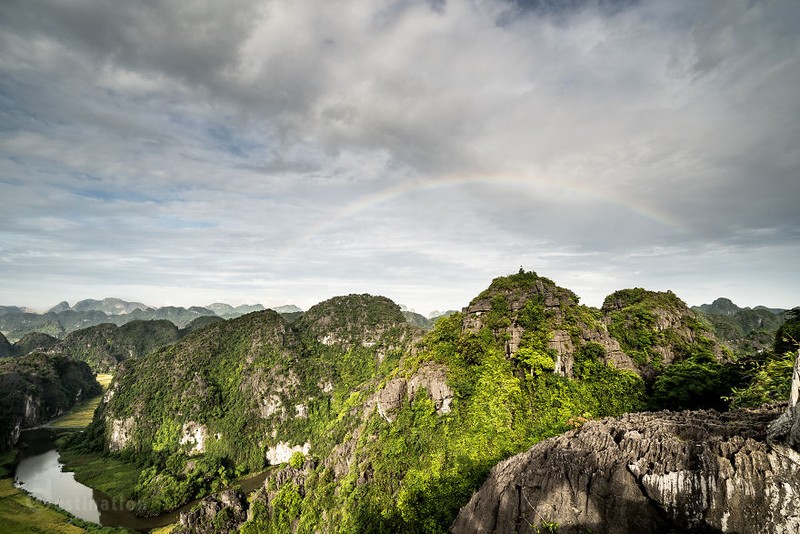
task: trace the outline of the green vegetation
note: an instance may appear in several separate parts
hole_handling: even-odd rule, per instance
[[[102,324],[82,329],[68,334],[64,340],[55,347],[58,352],[78,360],[87,362],[95,372],[106,373],[114,370],[120,362],[126,359],[140,357],[156,349],[176,342],[179,338],[178,328],[172,323],[165,320],[157,321],[132,321],[120,327],[113,324]]]
[[[609,320],[608,331],[620,344],[623,350],[639,365],[660,372],[665,366],[664,356],[668,354],[672,356],[671,360],[678,361],[695,356],[714,359],[714,343],[710,329],[692,313],[680,299],[673,292],[653,292],[638,288],[619,290],[605,298],[602,310],[607,314]]]
[[[674,410],[709,408],[724,410],[727,406],[727,399],[731,394],[734,388],[742,382],[741,374],[736,366],[723,364],[704,357],[693,357],[686,360],[669,365],[655,381],[652,394],[652,406],[657,409],[664,408]]]
[[[260,472],[266,467],[266,443],[325,443],[342,436],[333,417],[342,406],[353,402],[351,393],[364,383],[397,367],[400,356],[409,349],[415,330],[407,324],[398,307],[384,298],[354,295],[319,304],[304,315],[295,331],[274,311],[256,312],[233,320],[217,323],[191,333],[181,343],[159,349],[146,357],[127,361],[117,376],[111,401],[102,407],[95,422],[69,446],[79,452],[104,452],[112,421],[132,420],[131,439],[116,457],[137,466],[141,471],[131,493],[143,514],[156,514],[221,488],[245,473]],[[195,429],[202,434],[203,447],[195,451]],[[265,443],[264,436],[275,437]]]
[[[494,280],[491,291],[484,292],[473,303],[486,301],[491,310],[480,316],[483,327],[476,332],[465,329],[465,317],[460,312],[438,320],[432,331],[425,337],[417,354],[403,358],[399,369],[389,376],[409,377],[429,363],[444,365],[454,397],[450,413],[439,413],[429,395],[423,391],[399,407],[391,424],[375,411],[365,420],[348,419],[351,408],[343,406],[336,419],[349,425],[343,440],[352,442],[354,451],[348,460],[349,472],[338,478],[333,474],[332,461],[322,463],[305,478],[301,506],[293,487],[282,486],[278,491],[286,491],[286,506],[274,501],[253,504],[253,519],[242,531],[279,532],[288,525],[287,516],[297,523],[299,532],[314,532],[323,516],[336,532],[446,532],[458,510],[483,481],[491,468],[500,460],[530,447],[535,442],[567,430],[575,420],[613,415],[644,408],[645,394],[644,381],[632,372],[621,371],[603,362],[606,353],[600,344],[586,343],[576,352],[575,379],[553,374],[555,354],[547,345],[549,333],[567,317],[577,317],[586,311],[568,312],[566,307],[578,305],[569,293],[530,272]],[[518,325],[524,325],[519,348],[510,358],[506,356],[507,328]],[[544,303],[556,294],[562,304],[558,310],[547,310]]]
[[[748,408],[755,408],[764,404],[776,402],[782,402],[789,398],[791,380],[796,353],[787,353],[778,356],[769,355],[764,362],[755,366],[749,373],[749,380],[744,387],[734,388],[729,398],[731,409]]]
[[[261,493],[251,498],[250,519],[242,532],[316,532],[323,522],[335,532],[446,532],[456,514],[498,461],[589,420],[657,406],[717,406],[733,380],[710,331],[674,294],[632,289],[611,294],[601,311],[580,305],[575,294],[534,273],[524,271],[497,279],[462,312],[440,318],[426,335],[409,323],[399,308],[386,298],[361,295],[337,297],[313,307],[291,326],[274,311],[258,312],[196,330],[177,343],[123,363],[111,389],[113,395],[83,435],[70,443],[75,453],[105,454],[127,466],[125,487],[141,513],[158,513],[223,487],[245,473],[262,471],[275,447],[309,445],[308,453],[295,453]],[[558,528],[543,520],[539,530]],[[616,368],[611,361],[637,371]]]
[[[10,477],[13,473],[17,463],[17,450],[7,450],[7,451],[0,453],[0,479],[7,477]]]
[[[70,439],[74,439],[75,434],[59,442],[60,460],[69,470],[75,472],[75,478],[78,482],[103,492],[121,502],[132,500],[135,495],[133,491],[140,477],[141,469],[135,465],[107,455],[87,453],[81,453],[68,446]]]
[[[58,343],[58,339],[50,335],[38,332],[31,332],[15,343],[13,347],[14,355],[19,356],[28,354],[32,352],[46,352]]]
[[[85,532],[103,534],[125,533],[130,531],[123,529],[104,527],[77,518],[55,506],[42,503],[33,498],[26,493],[14,487],[12,478],[0,479],[0,523],[2,531],[17,534],[79,534]]]
[[[784,354],[788,352],[793,352],[800,348],[800,307],[797,307],[784,313],[785,322],[780,326],[776,332],[773,350],[773,354]]]
[[[39,534],[45,532],[51,533],[78,534],[86,531],[70,523],[70,519],[68,515],[56,511],[38,502],[20,490],[14,487],[12,478],[0,479],[0,523],[6,532]]]
[[[94,413],[102,398],[102,394],[82,402],[78,404],[67,414],[50,423],[49,426],[59,429],[81,429],[86,427],[93,421]],[[99,374],[95,378],[105,392],[107,389],[113,377],[109,374]]]
[[[800,308],[795,308],[784,313],[785,322],[777,329],[773,344],[773,350],[748,359],[741,360],[739,364],[746,381],[739,387],[735,387],[729,398],[731,408],[752,408],[768,403],[785,401],[789,395],[793,368],[797,353],[800,348]]]
[[[24,428],[47,422],[59,414],[67,411],[80,401],[99,395],[102,390],[88,366],[82,362],[77,362],[62,356],[48,355],[36,353],[21,357],[0,359],[0,391],[4,393],[0,397],[0,453],[13,447],[12,436],[17,429]]]

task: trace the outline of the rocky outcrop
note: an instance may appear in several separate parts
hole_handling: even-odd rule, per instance
[[[135,427],[135,419],[132,417],[121,419],[112,419],[110,425],[110,430],[108,438],[108,450],[112,452],[118,452],[124,449],[132,438]]]
[[[800,454],[788,446],[767,443],[767,424],[777,416],[775,409],[721,414],[713,411],[644,413],[586,423],[582,428],[537,444],[528,451],[498,464],[452,525],[453,533],[512,533],[532,527],[558,526],[558,533],[622,533],[701,532],[774,533],[800,532]]]
[[[273,446],[266,449],[265,456],[269,465],[275,465],[288,462],[294,453],[299,452],[305,455],[309,453],[311,446],[311,444],[307,442],[302,445],[291,446],[288,442],[280,442]]]
[[[182,424],[182,432],[179,444],[185,448],[187,454],[192,455],[201,454],[205,452],[206,448],[206,442],[208,435],[208,430],[205,425],[191,421]]]
[[[238,532],[246,521],[254,518],[254,507],[250,505],[257,502],[269,516],[273,515],[273,503],[283,488],[289,484],[299,498],[305,496],[305,480],[317,465],[311,460],[306,458],[302,467],[286,467],[273,472],[265,479],[262,487],[248,497],[236,490],[229,489],[205,498],[188,512],[181,512],[179,526],[172,534],[213,534]],[[286,532],[295,531],[296,524],[292,524]]]
[[[453,392],[446,384],[446,366],[431,364],[426,364],[409,378],[396,378],[387,382],[385,386],[374,394],[364,405],[364,416],[369,415],[374,407],[387,422],[393,422],[395,413],[403,403],[414,399],[419,391],[425,390],[432,400],[437,414],[450,413],[450,407],[453,397]]]
[[[211,534],[237,532],[239,528],[247,519],[247,511],[249,507],[246,496],[237,490],[229,489],[205,498],[196,506],[189,511],[180,513],[180,525],[171,532],[174,534]]]
[[[800,450],[800,350],[798,350],[797,356],[794,364],[789,402],[786,411],[771,424],[768,430],[768,439],[772,442],[783,442],[796,449]]]

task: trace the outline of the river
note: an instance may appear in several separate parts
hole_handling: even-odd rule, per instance
[[[76,481],[73,473],[63,471],[54,442],[55,431],[47,428],[39,428],[22,432],[18,446],[20,450],[20,461],[15,472],[15,485],[31,494],[39,500],[55,504],[78,518],[105,526],[122,527],[141,532],[178,522],[180,512],[190,509],[197,501],[190,503],[170,513],[150,518],[141,518],[132,513],[132,504],[113,499],[102,492],[88,487]],[[267,474],[264,473],[238,481],[245,492],[253,491],[262,484]]]

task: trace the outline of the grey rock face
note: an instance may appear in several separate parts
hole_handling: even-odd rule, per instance
[[[788,446],[766,443],[767,425],[778,413],[766,410],[720,414],[713,411],[644,413],[586,423],[582,428],[542,442],[527,451],[500,463],[492,471],[487,481],[460,513],[451,528],[454,533],[512,533],[557,523],[559,533],[640,533],[685,532],[800,533],[800,455]]]
[[[440,365],[432,364],[425,364],[416,373],[409,378],[399,378],[391,380],[365,403],[363,417],[367,417],[374,407],[387,422],[392,422],[396,411],[400,408],[403,403],[412,400],[420,390],[425,390],[433,401],[438,414],[450,413],[450,405],[453,398],[453,393],[446,383],[446,368]]]
[[[246,497],[238,491],[229,489],[217,494],[204,498],[197,506],[186,512],[180,513],[180,526],[173,531],[174,534],[186,534],[190,533],[211,534],[237,532],[241,525],[247,518],[248,503]],[[221,520],[217,517],[223,510],[227,510]]]
[[[800,450],[800,351],[799,349],[795,362],[793,370],[789,403],[785,412],[768,427],[768,440],[771,442],[783,442],[796,449]]]

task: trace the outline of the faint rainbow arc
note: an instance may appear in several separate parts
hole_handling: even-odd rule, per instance
[[[466,185],[497,186],[524,188],[531,194],[533,189],[549,189],[569,194],[576,194],[595,199],[620,207],[641,217],[681,233],[687,233],[688,229],[676,219],[656,208],[639,201],[635,201],[623,193],[617,192],[612,195],[595,188],[562,181],[548,180],[526,177],[468,175],[440,178],[429,180],[416,180],[389,187],[377,192],[365,195],[337,211],[333,216],[324,218],[296,237],[278,257],[284,259],[316,235],[324,232],[345,220],[356,216],[360,213],[375,206],[392,201],[407,195]]]

